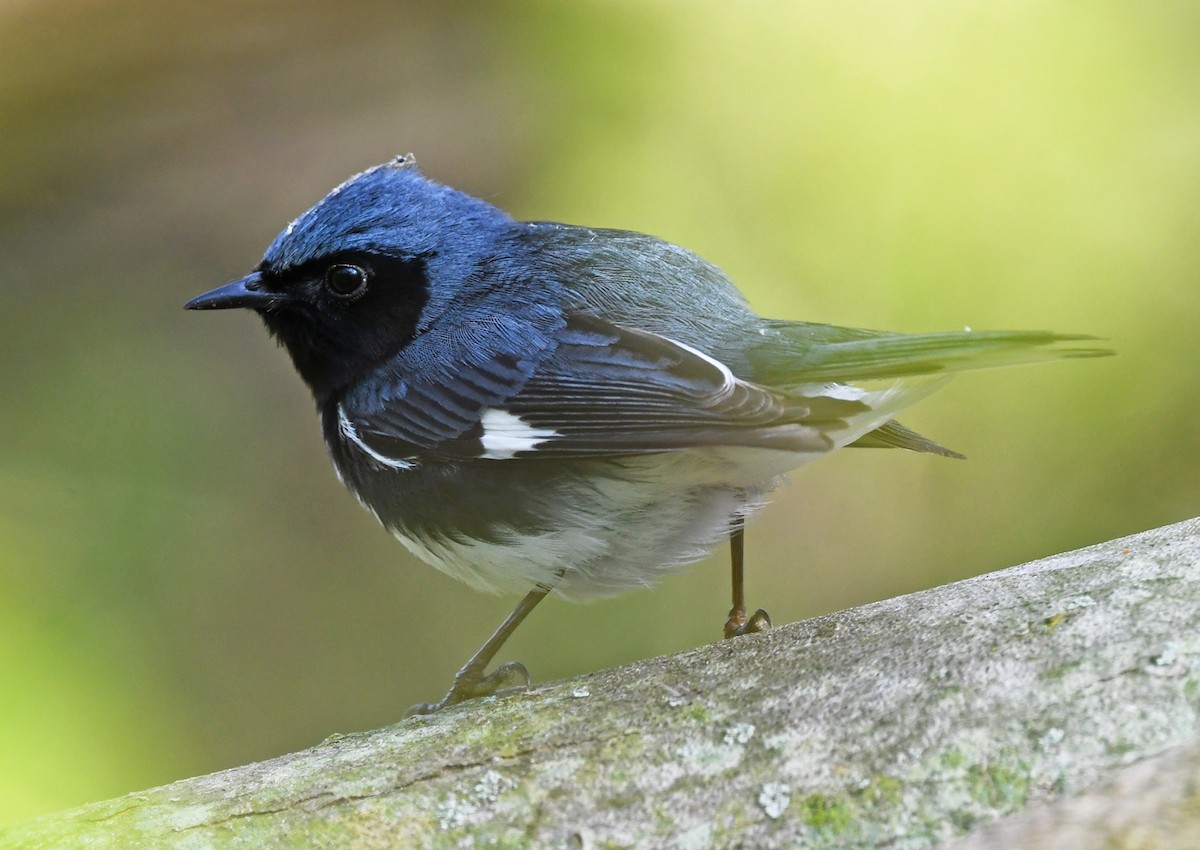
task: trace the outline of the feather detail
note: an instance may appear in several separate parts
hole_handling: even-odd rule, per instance
[[[865,448],[900,448],[923,453],[927,453],[955,459],[965,459],[965,455],[949,449],[893,420],[849,444],[849,447]]]
[[[1092,342],[1095,337],[1034,331],[968,331],[922,334],[899,334],[835,328],[801,323],[769,322],[763,340],[750,354],[755,379],[771,384],[794,385],[826,381],[845,382],[939,374],[1069,358],[1084,358],[1111,355],[1111,350],[1091,346],[1061,347],[1063,343]]]

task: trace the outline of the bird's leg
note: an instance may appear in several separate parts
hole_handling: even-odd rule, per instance
[[[491,695],[507,690],[524,690],[530,686],[530,675],[522,663],[514,661],[503,664],[490,673],[485,672],[487,667],[501,647],[535,606],[550,592],[550,587],[540,584],[526,595],[483,645],[458,672],[448,693],[437,703],[420,703],[409,708],[405,715],[428,714],[475,697]]]
[[[744,518],[738,517],[733,520],[733,529],[730,536],[732,585],[732,607],[724,627],[724,636],[728,638],[744,634],[764,631],[771,627],[770,616],[761,608],[748,618],[744,593]]]

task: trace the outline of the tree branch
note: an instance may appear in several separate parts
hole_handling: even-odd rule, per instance
[[[1193,520],[1030,564],[685,652],[539,687],[526,694],[480,701],[369,733],[338,737],[302,752],[86,806],[0,831],[0,848],[445,847],[926,847],[963,836],[961,848],[1035,848],[1048,830],[1054,848],[1089,847],[1138,837],[1140,847],[1200,846],[1200,628],[1200,520]]]

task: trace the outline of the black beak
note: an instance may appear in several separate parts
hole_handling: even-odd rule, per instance
[[[263,308],[286,299],[281,293],[267,291],[260,289],[263,279],[262,273],[255,271],[240,279],[198,296],[186,303],[184,309],[206,310],[213,309],[246,308]]]

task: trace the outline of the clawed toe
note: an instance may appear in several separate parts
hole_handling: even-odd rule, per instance
[[[747,634],[762,632],[770,629],[772,625],[770,617],[766,611],[760,608],[747,619],[744,610],[732,612],[725,625],[724,633],[726,638]]]
[[[527,690],[532,682],[526,667],[519,662],[513,661],[501,665],[492,672],[487,674],[472,668],[465,668],[457,675],[450,691],[437,703],[420,703],[410,707],[405,713],[405,717],[432,714],[444,708],[478,697],[509,694]]]

